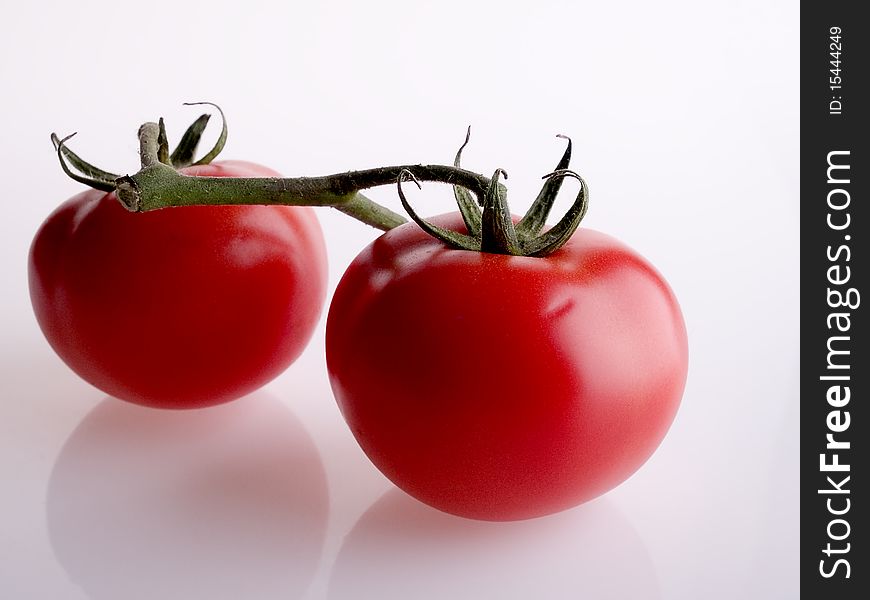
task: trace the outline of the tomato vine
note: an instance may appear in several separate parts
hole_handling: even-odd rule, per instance
[[[240,205],[329,206],[383,231],[388,231],[406,222],[404,217],[366,197],[361,191],[384,185],[396,184],[401,202],[410,217],[427,233],[451,247],[465,250],[525,256],[544,256],[563,246],[577,228],[588,207],[588,187],[582,177],[568,169],[572,146],[569,138],[564,154],[553,172],[544,176],[545,182],[539,194],[524,217],[514,224],[509,210],[506,189],[499,179],[508,177],[504,170],[497,168],[491,178],[462,168],[460,164],[461,153],[469,141],[470,129],[452,165],[418,164],[387,166],[315,177],[247,177],[220,178],[180,174],[178,167],[207,164],[222,152],[227,136],[226,118],[218,106],[214,105],[222,117],[222,129],[217,144],[202,158],[193,163],[194,150],[208,121],[208,115],[202,115],[188,128],[177,148],[170,154],[163,119],[143,124],[139,130],[141,168],[136,174],[120,176],[100,169],[83,160],[66,146],[69,137],[61,140],[52,134],[62,168],[71,178],[101,191],[114,192],[124,207],[135,213],[173,207],[196,205]],[[402,189],[402,183],[409,180],[420,186],[421,181],[438,182],[451,185],[466,227],[467,233],[446,230],[425,220],[411,207]],[[572,206],[557,224],[547,231],[543,229],[563,180],[570,177],[580,181],[580,190]]]

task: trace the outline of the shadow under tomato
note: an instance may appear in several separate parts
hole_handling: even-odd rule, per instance
[[[605,600],[652,600],[660,598],[656,575],[645,545],[625,516],[605,497],[567,512],[539,519],[516,522],[485,522],[469,520],[442,513],[413,499],[396,488],[385,494],[361,517],[345,540],[332,571],[329,590],[329,600],[364,599],[394,600],[421,599],[473,599],[490,598],[526,600],[532,598]]]
[[[292,411],[274,398],[260,392],[233,403],[197,411],[158,411],[108,399],[91,411],[67,440],[54,467],[48,487],[47,512],[49,535],[56,557],[76,584],[95,600],[230,598],[299,598],[312,581],[321,556],[328,514],[328,492],[323,464],[311,438]]]

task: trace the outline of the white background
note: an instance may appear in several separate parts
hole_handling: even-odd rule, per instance
[[[786,599],[798,597],[798,205],[799,189],[798,2],[755,2],[384,2],[116,2],[82,0],[75,2],[16,3],[0,19],[0,170],[5,184],[0,222],[2,294],[0,376],[0,597],[13,599],[149,598],[467,598]],[[108,399],[70,373],[44,342],[29,308],[25,253],[38,224],[58,203],[82,189],[59,170],[47,134],[80,131],[72,147],[107,170],[136,171],[136,126],[163,114],[176,137],[199,112],[182,101],[218,101],[229,116],[231,131],[224,157],[258,161],[295,176],[407,162],[450,162],[468,124],[474,128],[464,165],[485,174],[505,167],[515,212],[523,211],[564,148],[554,134],[570,134],[575,141],[574,166],[590,183],[593,202],[585,224],[617,236],[649,258],[668,278],[685,311],[691,351],[689,379],[680,413],[659,451],[633,478],[599,500],[560,515],[518,524],[476,523],[442,515],[403,496],[368,463],[342,421],[328,387],[323,357],[323,320],[303,358],[263,391],[226,407],[187,413],[148,411]],[[375,231],[329,210],[319,212],[329,243],[331,286]],[[414,198],[431,213],[451,209],[450,189],[431,184]],[[371,195],[399,210],[392,188]]]

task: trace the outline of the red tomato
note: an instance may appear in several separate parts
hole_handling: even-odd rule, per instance
[[[443,511],[477,519],[506,520],[530,518],[566,509],[602,494],[622,482],[644,463],[662,440],[678,408],[687,372],[687,337],[680,309],[668,285],[648,262],[615,239],[590,229],[580,229],[564,247],[546,258],[519,257],[449,249],[409,223],[384,234],[355,259],[340,282],[329,311],[326,339],[327,362],[332,386],[342,412],[363,450],[382,472],[407,493]],[[462,220],[455,214],[433,220],[440,225],[460,231]]]
[[[128,213],[113,195],[89,189],[69,200],[50,215],[36,234],[29,256],[30,295],[39,326],[56,352],[81,377],[110,395],[139,404],[165,408],[195,408],[226,402],[258,388],[282,372],[302,352],[318,320],[325,295],[327,268],[323,236],[313,211],[305,207],[223,206],[193,206],[136,214]],[[224,177],[279,176],[268,168],[244,162],[225,162],[183,170],[188,174]]]

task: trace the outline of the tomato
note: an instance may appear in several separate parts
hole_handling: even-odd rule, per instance
[[[325,296],[327,270],[324,240],[313,210],[307,207],[251,206],[192,206],[135,214],[127,212],[113,195],[90,189],[69,200],[48,217],[35,236],[29,255],[29,279],[32,304],[41,330],[58,355],[82,378],[112,396],[138,404],[166,408],[196,408],[222,403],[242,396],[273,379],[300,355],[318,322]],[[183,173],[219,177],[256,177],[279,176],[273,170],[255,164],[232,161],[184,169]]]
[[[678,303],[665,281],[645,259],[615,239],[590,229],[579,229],[565,246],[545,258],[511,256],[450,249],[410,223],[385,233],[353,261],[336,290],[328,315],[326,345],[329,376],[339,407],[363,451],[386,476],[410,495],[443,511],[476,519],[507,520],[530,518],[563,510],[602,494],[625,480],[648,459],[665,435],[679,405],[687,373],[687,336]],[[455,214],[434,219],[439,225],[461,231],[463,221]]]

